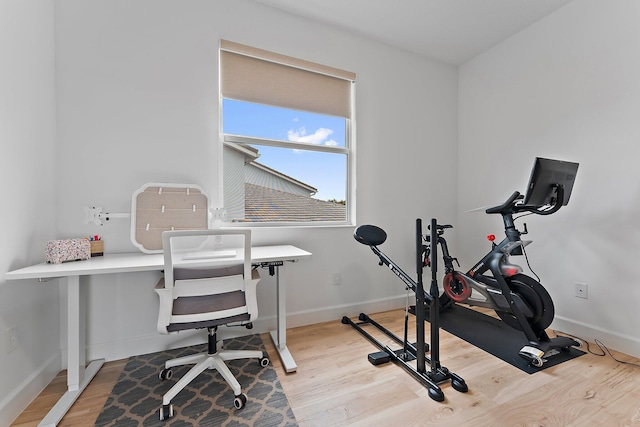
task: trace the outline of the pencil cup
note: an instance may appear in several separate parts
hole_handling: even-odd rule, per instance
[[[97,240],[95,241],[90,241],[90,249],[91,257],[102,256],[103,256],[104,252],[104,241],[102,240]]]

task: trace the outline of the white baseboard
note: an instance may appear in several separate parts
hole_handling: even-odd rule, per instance
[[[551,326],[551,328],[593,343],[596,339],[610,349],[622,352],[635,357],[640,358],[640,341],[636,338],[601,329],[595,326],[580,322],[560,316],[556,316]],[[600,350],[596,348],[592,351],[599,352]]]
[[[362,312],[369,314],[382,312],[405,307],[406,299],[406,295],[402,295],[394,297],[383,299],[372,300],[355,304],[348,304],[325,307],[321,309],[316,309],[289,313],[287,317],[287,328],[302,326],[326,322],[335,320],[339,321],[344,316],[356,316]]]
[[[172,335],[153,334],[123,340],[89,345],[87,349],[87,361],[103,358],[107,361],[119,360],[135,355],[146,354],[164,350],[198,344],[205,342],[205,335],[200,331],[187,331]],[[331,321],[340,321],[343,315],[356,316],[361,312],[374,313],[405,307],[405,295],[385,299],[373,300],[356,304],[347,304],[289,313],[287,317],[287,328],[297,327]],[[249,331],[242,328],[225,328],[220,330],[220,335],[224,337],[241,336],[250,333],[265,333],[276,328],[276,316],[270,316],[257,319],[253,324],[253,328]],[[63,352],[63,361],[66,361],[66,348]]]
[[[0,402],[0,425],[5,426],[9,426],[28,406],[47,385],[54,379],[61,369],[61,356],[59,351],[57,354],[53,355],[33,372],[17,387],[7,396]]]

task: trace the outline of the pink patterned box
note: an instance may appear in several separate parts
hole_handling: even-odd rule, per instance
[[[90,241],[85,238],[77,238],[75,239],[52,240],[47,243],[45,254],[45,262],[57,264],[68,261],[85,260],[90,259],[91,255],[90,250]]]

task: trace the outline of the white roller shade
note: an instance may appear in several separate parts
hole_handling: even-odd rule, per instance
[[[233,99],[270,105],[343,117],[351,118],[352,85],[356,74],[349,72],[224,40],[221,40],[220,48],[221,92],[223,97]]]

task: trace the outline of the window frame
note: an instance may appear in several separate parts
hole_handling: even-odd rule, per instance
[[[355,219],[355,133],[352,119],[346,119],[345,147],[335,147],[315,144],[255,137],[233,134],[222,133],[222,96],[221,98],[220,116],[221,142],[221,153],[219,160],[221,198],[224,210],[224,190],[223,186],[224,166],[224,146],[231,143],[243,146],[249,145],[255,148],[263,146],[338,154],[346,155],[345,192],[345,219],[341,221],[277,221],[243,222],[223,221],[222,224],[226,227],[242,226],[259,227],[315,227],[338,226],[353,226]]]
[[[224,99],[235,99],[231,97],[223,97],[222,76],[220,77],[219,96],[219,141],[220,153],[219,158],[220,200],[224,210],[225,199],[224,186],[224,150],[227,145],[234,144],[242,147],[249,146],[256,148],[263,146],[346,155],[345,186],[345,220],[335,221],[322,220],[314,221],[240,221],[236,222],[224,219],[221,224],[226,227],[320,227],[353,226],[356,218],[356,143],[355,120],[356,113],[355,96],[356,83],[354,73],[348,73],[353,75],[352,79],[348,80],[350,84],[349,103],[350,112],[349,117],[343,117],[345,121],[345,140],[344,147],[322,145],[284,140],[280,140],[225,133],[223,127],[223,118],[224,114],[223,103]],[[258,102],[258,103],[269,107],[270,103]],[[243,102],[252,102],[245,99],[238,99]],[[295,61],[305,61],[287,57]],[[315,114],[322,114],[314,111],[308,111]]]

